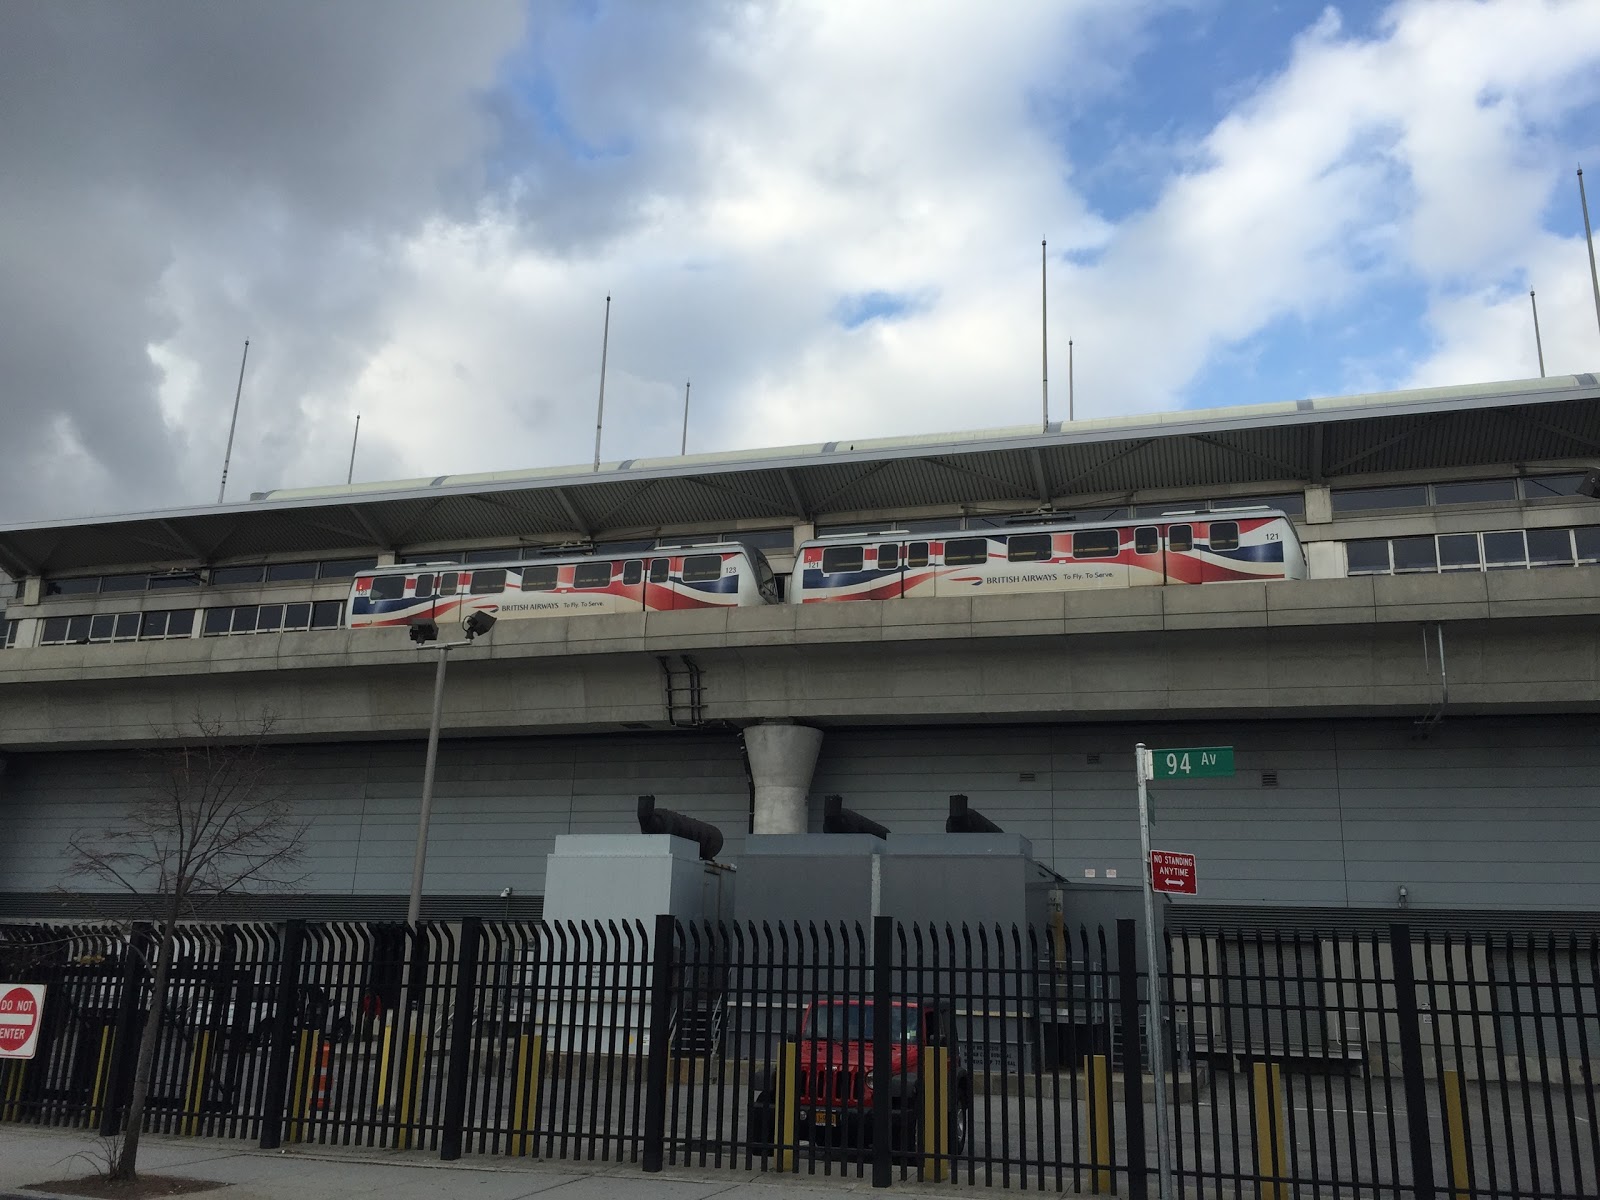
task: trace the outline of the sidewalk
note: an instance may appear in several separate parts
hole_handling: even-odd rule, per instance
[[[226,1182],[229,1186],[197,1195],[218,1200],[429,1200],[467,1196],[475,1200],[514,1200],[537,1196],[552,1200],[823,1200],[849,1193],[858,1198],[873,1191],[869,1178],[831,1176],[777,1176],[763,1172],[674,1168],[647,1175],[635,1164],[548,1162],[533,1159],[497,1160],[466,1156],[454,1163],[441,1163],[435,1154],[328,1147],[301,1147],[265,1152],[246,1142],[145,1135],[141,1143],[141,1172]],[[102,1159],[99,1140],[77,1130],[0,1125],[0,1200],[39,1200],[50,1193],[19,1190],[25,1185],[91,1174]],[[875,1194],[930,1197],[972,1196],[968,1188],[923,1184],[910,1180]]]

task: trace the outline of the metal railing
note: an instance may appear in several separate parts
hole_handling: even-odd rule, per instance
[[[484,921],[451,924],[192,925],[181,928],[145,1116],[145,1128],[170,1134],[467,1154],[789,1172],[816,1176],[1147,1196],[1155,1193],[1156,1137],[1169,1138],[1176,1190],[1184,1197],[1448,1197],[1452,1200],[1577,1200],[1600,1194],[1600,1116],[1594,1067],[1600,1043],[1600,940],[1593,935],[1304,931],[1239,928],[1168,936],[1156,989],[1171,1074],[1155,1081],[1142,1035],[1151,982],[1139,969],[1132,923],[1106,929],[937,928],[880,918],[867,926]],[[0,1120],[117,1131],[125,1119],[139,1037],[149,1010],[153,938],[148,927],[0,926],[0,978],[47,985],[37,1056],[0,1065]],[[1168,1088],[1169,1129],[1155,1126],[1156,1086]]]

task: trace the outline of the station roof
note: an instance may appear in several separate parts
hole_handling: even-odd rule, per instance
[[[0,526],[0,567],[14,575],[59,574],[170,562],[189,564],[363,552],[462,542],[624,538],[685,527],[826,520],[923,508],[1001,505],[1065,508],[1166,490],[1330,482],[1414,471],[1600,457],[1600,380],[1588,373],[1539,379],[1124,417],[911,438],[844,441],[761,450],[533,470],[267,492],[244,502],[123,515]]]

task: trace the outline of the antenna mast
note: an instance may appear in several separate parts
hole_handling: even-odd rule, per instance
[[[227,479],[242,392],[242,383],[248,354],[249,340],[245,339],[235,398],[226,449],[217,504],[223,504]]]
[[[1042,399],[1043,417],[1042,432],[1048,432],[1049,419],[1048,412],[1048,373],[1047,270],[1046,241],[1041,239],[1041,337],[1042,359]]]
[[[1579,166],[1577,173],[1585,231],[1586,243],[1591,271],[1591,279],[1595,300],[1597,324],[1600,324],[1600,275],[1597,275],[1595,254],[1581,166]]]
[[[685,391],[683,426],[682,439],[680,449],[680,456],[686,455],[686,449],[690,391],[690,382],[686,380]]]
[[[594,462],[593,470],[597,473],[600,463],[601,433],[603,422],[603,410],[609,330],[609,313],[611,298],[608,293],[605,304],[605,323],[604,323],[598,406]]]
[[[353,468],[355,459],[357,442],[359,435],[359,429],[361,417],[357,412],[355,419],[355,424],[350,457],[349,470],[347,474],[347,485],[353,482]]]

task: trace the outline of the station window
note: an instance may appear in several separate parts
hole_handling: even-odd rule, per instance
[[[1392,538],[1393,569],[1396,574],[1434,572],[1438,571],[1438,564],[1435,540],[1430,536]]]
[[[864,548],[859,546],[832,546],[824,549],[822,557],[822,572],[826,575],[863,571],[864,567]]]
[[[523,591],[554,591],[558,584],[559,569],[556,565],[526,566],[522,571],[521,587]]]
[[[608,560],[603,561],[579,563],[574,570],[574,587],[581,589],[599,589],[609,586],[613,573],[613,564]]]
[[[257,617],[254,627],[257,632],[274,632],[282,629],[283,617],[283,605],[261,605],[257,612]]]
[[[1482,570],[1482,558],[1479,535],[1475,533],[1440,535],[1438,539],[1438,559],[1439,569],[1445,572]]]
[[[306,630],[310,626],[311,603],[292,603],[284,606],[282,624],[282,628],[286,631],[299,631]]]
[[[236,606],[231,611],[231,620],[229,632],[236,634],[241,633],[251,633],[256,631],[259,612],[259,606],[253,605]]]
[[[1208,531],[1208,538],[1210,549],[1215,552],[1235,551],[1239,545],[1239,529],[1238,522],[1229,522],[1211,522]]]
[[[349,578],[362,571],[370,570],[377,566],[377,560],[373,558],[354,558],[325,561],[318,564],[318,577],[322,579],[330,579]]]
[[[492,569],[473,572],[471,577],[470,592],[475,595],[494,594],[504,591],[508,572],[504,569]]]
[[[148,576],[148,590],[169,590],[195,588],[200,587],[204,581],[200,570],[181,570]]]
[[[318,578],[318,564],[314,562],[275,563],[267,566],[265,579],[268,583],[312,580]]]
[[[6,649],[13,648],[16,644],[19,621],[15,619],[6,619],[0,622],[0,649]]]
[[[230,633],[233,610],[227,607],[205,609],[202,627],[202,635],[207,637],[224,635]]]
[[[1427,485],[1404,486],[1334,490],[1331,495],[1332,512],[1339,513],[1378,509],[1426,507],[1429,502]]]
[[[218,567],[211,570],[211,582],[213,586],[231,586],[263,583],[265,577],[265,567],[260,565],[249,566]]]
[[[1522,530],[1487,532],[1483,534],[1484,563],[1487,570],[1521,569],[1527,567],[1528,562],[1525,535]]]
[[[47,580],[45,586],[45,594],[49,596],[94,594],[99,592],[100,580],[98,576],[87,577],[54,579]]]
[[[1521,480],[1522,496],[1528,500],[1535,500],[1575,496],[1586,475],[1581,473],[1526,477]]]
[[[1516,500],[1518,495],[1517,480],[1510,478],[1448,482],[1433,484],[1434,501],[1435,505],[1445,505]]]
[[[1527,552],[1530,566],[1538,567],[1553,566],[1569,566],[1574,564],[1574,558],[1571,531],[1567,529],[1531,529],[1526,531]]]
[[[372,581],[369,593],[370,600],[381,601],[399,599],[404,595],[405,585],[405,577],[401,575],[376,576]]]
[[[684,561],[682,578],[685,583],[711,582],[722,578],[722,556],[717,554],[688,556]]]
[[[1112,558],[1117,556],[1120,551],[1120,531],[1115,529],[1077,531],[1072,536],[1073,558]]]
[[[1033,534],[1014,534],[1007,538],[1007,560],[1013,562],[1048,561],[1052,556],[1052,544],[1051,535],[1042,533]]]
[[[950,540],[945,544],[944,561],[945,565],[978,565],[987,563],[989,555],[989,544],[987,538],[964,538]]]
[[[1573,530],[1575,551],[1577,560],[1580,564],[1588,564],[1600,562],[1600,526],[1577,527]]]
[[[343,624],[344,610],[344,602],[339,600],[325,600],[312,603],[311,622],[311,629],[325,629],[338,628]]]

